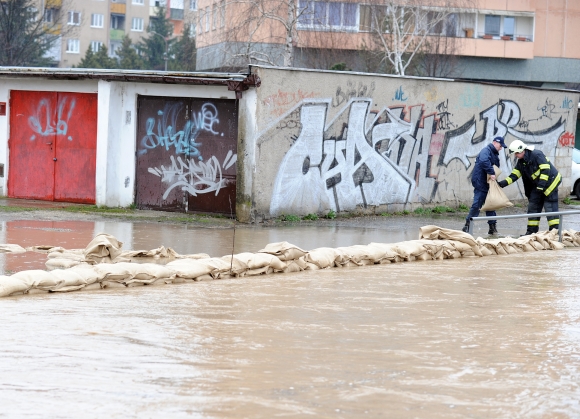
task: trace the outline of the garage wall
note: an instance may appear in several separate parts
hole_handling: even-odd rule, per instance
[[[137,95],[142,95],[166,97],[190,97],[235,99],[235,92],[229,92],[225,86],[203,86],[169,85],[142,83],[128,83],[100,81],[98,86],[99,94],[99,122],[97,138],[97,182],[96,199],[97,205],[116,206],[129,206],[134,202],[136,149],[136,144],[142,139],[136,138],[137,132]]]
[[[571,152],[574,142],[578,94],[570,92],[499,86],[431,79],[406,78],[391,76],[255,67],[255,71],[263,82],[256,92],[253,189],[253,217],[271,217],[288,214],[326,213],[330,210],[349,211],[360,209],[370,212],[409,209],[421,204],[444,205],[470,204],[473,196],[470,178],[476,155],[497,135],[505,136],[507,144],[518,139],[542,149],[564,176],[561,196],[566,196],[570,190]],[[511,199],[523,199],[523,189],[520,181],[504,190]],[[512,171],[512,162],[502,153],[500,158],[503,177]]]

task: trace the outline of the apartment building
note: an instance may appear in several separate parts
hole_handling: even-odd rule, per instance
[[[453,9],[445,21],[433,28],[430,37],[453,39],[456,43],[453,53],[457,60],[457,77],[468,79],[513,82],[535,86],[564,87],[564,83],[577,83],[580,66],[580,43],[576,41],[580,32],[580,1],[550,0],[474,0],[469,9]],[[292,45],[295,51],[292,66],[299,67],[330,68],[316,64],[316,58],[325,50],[341,51],[340,57],[352,70],[367,71],[361,59],[360,51],[363,45],[370,45],[375,23],[374,17],[388,2],[379,0],[353,1],[340,1],[297,0],[295,7],[296,22]],[[199,0],[197,43],[197,68],[201,70],[244,67],[248,64],[248,50],[258,51],[252,63],[259,64],[271,60],[270,64],[283,65],[283,51],[287,44],[285,30],[279,22],[264,18],[251,34],[252,38],[237,35],[231,32],[237,16],[244,15],[243,6],[237,2],[230,2],[226,5],[222,0]],[[288,22],[288,7],[276,10],[282,21]],[[429,0],[435,7],[438,0]]]
[[[139,42],[144,37],[149,36],[147,29],[152,19],[155,19],[159,7],[165,7],[167,15],[174,27],[173,36],[181,36],[185,22],[196,24],[195,14],[197,9],[197,0],[39,0],[39,10],[44,10],[44,18],[46,22],[60,21],[61,39],[55,44],[50,53],[56,67],[71,67],[79,63],[90,45],[95,52],[103,45],[107,47],[110,56],[115,57],[117,49],[120,45],[125,35],[129,35],[134,44]]]

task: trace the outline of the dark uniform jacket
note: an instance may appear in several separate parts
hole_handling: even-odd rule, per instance
[[[525,149],[525,153],[523,158],[519,159],[515,167],[511,173],[506,179],[499,182],[498,183],[502,188],[516,181],[522,176],[525,194],[528,199],[529,199],[533,189],[535,189],[542,193],[547,197],[551,195],[557,188],[561,182],[562,178],[560,174],[557,170],[550,162],[541,150],[531,150]]]
[[[491,142],[478,154],[473,171],[472,172],[471,179],[473,187],[478,190],[489,191],[489,185],[487,181],[487,175],[495,175],[493,165],[500,166],[499,157],[499,153]]]

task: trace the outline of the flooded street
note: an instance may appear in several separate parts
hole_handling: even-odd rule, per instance
[[[381,418],[580,418],[580,248],[500,256],[364,266],[164,286],[8,297],[0,300],[0,417],[37,417],[258,418],[284,417]],[[204,252],[216,257],[231,252],[233,233],[230,229],[194,229],[188,226],[122,222],[50,221],[5,221],[2,226],[3,242],[25,246],[47,244],[82,249],[95,234],[104,231],[124,242],[124,249],[150,249],[163,244],[183,253]],[[418,237],[416,227],[402,223],[391,231],[374,228],[295,226],[287,228],[237,228],[234,251],[257,251],[270,242],[285,240],[305,248],[410,240]],[[42,269],[46,255],[29,252],[19,255],[0,254],[3,270]]]

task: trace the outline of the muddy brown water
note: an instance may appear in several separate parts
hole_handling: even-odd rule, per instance
[[[380,265],[154,287],[14,297],[0,299],[0,417],[227,418],[315,417],[342,418],[580,418],[580,248],[513,255]],[[217,256],[230,251],[232,231],[123,223],[103,225],[38,221],[2,226],[8,242],[24,245],[57,243],[68,248],[83,248],[97,230],[105,229],[135,249],[169,245],[181,253],[205,252]],[[309,233],[297,227],[281,231],[241,229],[236,232],[236,246],[254,252],[269,242],[286,240],[306,248],[367,243],[387,234],[377,229],[322,229]],[[392,242],[416,238],[414,230],[392,237]],[[4,255],[4,266],[15,261]],[[30,244],[21,241],[32,235]]]

